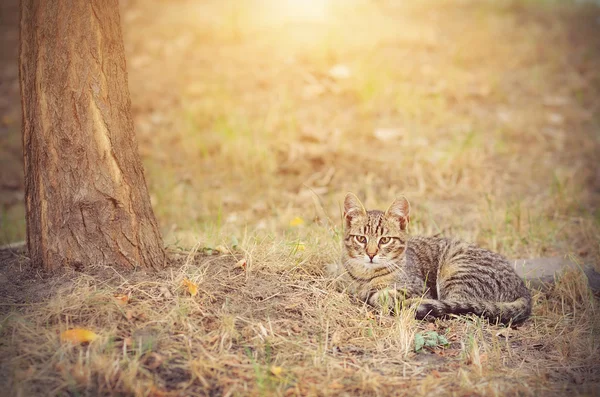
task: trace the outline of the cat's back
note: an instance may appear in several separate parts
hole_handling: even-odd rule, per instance
[[[513,270],[508,259],[502,255],[493,251],[480,247],[472,243],[457,239],[433,236],[413,236],[408,239],[407,244],[407,262],[417,262],[421,266],[428,266],[437,267],[445,263],[452,262],[457,262],[501,269]]]
[[[440,285],[444,285],[446,281],[453,279],[464,279],[478,284],[479,297],[499,301],[512,301],[521,297],[530,300],[530,294],[522,280],[516,273],[508,260],[503,255],[464,241],[441,237],[424,237],[420,236],[409,239],[407,249],[407,264],[417,271],[421,273],[432,291],[436,289],[439,296],[441,290]]]

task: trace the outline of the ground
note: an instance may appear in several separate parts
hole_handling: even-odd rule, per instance
[[[370,208],[383,208],[404,193],[412,203],[411,234],[440,234],[469,240],[513,258],[564,257],[598,267],[600,256],[600,172],[596,162],[600,149],[600,8],[587,2],[512,0],[377,1],[373,0],[285,1],[145,1],[120,2],[135,126],[153,205],[169,251],[170,267],[158,274],[123,274],[100,265],[84,274],[70,271],[48,276],[31,267],[22,247],[4,248],[0,254],[0,386],[10,395],[433,395],[595,395],[600,387],[600,306],[580,272],[566,273],[548,290],[534,292],[533,318],[517,328],[504,328],[473,317],[420,323],[407,311],[393,317],[382,315],[334,288],[324,269],[340,257],[340,203],[347,191],[355,192]],[[4,244],[25,240],[17,53],[18,1],[0,2],[0,207],[0,241]],[[90,329],[100,337],[86,346],[61,342],[60,333],[74,327]],[[415,341],[428,332],[445,336],[449,343],[415,351]],[[192,297],[183,280],[196,284],[199,292]]]

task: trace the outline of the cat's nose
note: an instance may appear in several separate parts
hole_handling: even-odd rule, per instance
[[[373,259],[376,255],[376,253],[372,254],[368,253],[366,254],[369,256],[371,264],[373,261]]]

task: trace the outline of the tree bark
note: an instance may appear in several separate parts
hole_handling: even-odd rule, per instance
[[[19,59],[23,116],[22,126],[24,159],[27,240],[30,257],[34,263],[48,270],[69,266],[79,268],[100,264],[125,268],[148,267],[156,269],[164,266],[165,256],[162,240],[151,206],[133,127],[124,51],[117,0],[21,0],[20,53]]]

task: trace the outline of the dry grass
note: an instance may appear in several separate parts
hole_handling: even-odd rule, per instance
[[[571,256],[582,262],[597,263],[600,258],[599,174],[597,166],[600,120],[600,12],[597,7],[542,1],[330,1],[329,13],[322,21],[310,14],[301,19],[276,10],[271,0],[238,2],[149,0],[122,4],[130,86],[138,136],[154,207],[173,256],[172,267],[159,274],[120,275],[109,269],[96,269],[92,275],[65,274],[56,287],[39,280],[23,293],[48,288],[49,299],[29,299],[28,304],[8,303],[0,320],[0,369],[11,395],[400,395],[533,395],[594,394],[600,386],[600,307],[579,272],[565,274],[550,291],[535,293],[534,317],[517,329],[505,329],[471,317],[421,324],[406,311],[397,317],[381,316],[336,289],[322,270],[339,257],[340,216],[339,203],[346,191],[355,191],[371,207],[383,207],[401,192],[410,198],[414,211],[411,233],[450,235],[473,241],[511,257]],[[3,204],[3,238],[16,241],[23,236],[21,205]],[[87,347],[62,345],[57,334],[73,326],[90,328],[102,336]],[[446,336],[451,345],[414,353],[414,334],[430,330]],[[181,283],[185,277],[199,285],[197,297],[187,295]],[[348,78],[332,77],[330,69],[342,64],[351,72]],[[113,294],[128,294],[129,304],[119,307]],[[374,132],[384,127],[394,132],[385,140]],[[246,270],[235,265],[241,257],[247,260]],[[27,262],[16,261],[10,266],[27,268]],[[10,150],[12,139],[0,137]],[[223,255],[206,255],[218,247]]]
[[[5,316],[2,322],[2,362],[12,395],[122,395],[157,396],[174,395],[390,395],[395,393],[481,395],[560,395],[566,392],[591,393],[599,385],[600,323],[597,312],[600,308],[581,275],[573,273],[563,276],[551,292],[536,292],[533,318],[517,330],[489,324],[475,317],[426,323],[417,322],[407,310],[395,318],[378,314],[331,287],[331,281],[317,273],[324,260],[318,249],[295,252],[291,247],[275,243],[271,249],[257,251],[253,241],[245,241],[233,255],[201,256],[189,261],[188,255],[173,254],[174,267],[158,275],[133,274],[126,278],[107,269],[97,269],[97,275],[74,275],[73,280],[48,301],[26,306]],[[87,327],[102,336],[88,346],[73,346],[59,342],[58,333],[73,327]],[[414,353],[414,333],[433,330],[447,337],[451,345]],[[199,294],[192,298],[181,284],[185,277],[198,284]],[[129,304],[122,306],[113,295],[128,294]],[[246,271],[235,264],[242,255],[249,259]]]

